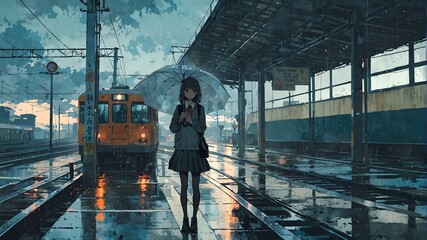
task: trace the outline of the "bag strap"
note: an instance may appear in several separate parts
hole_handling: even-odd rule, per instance
[[[201,105],[197,103],[198,114],[199,120],[200,118],[200,111]],[[204,137],[204,133],[199,133],[198,131],[198,133],[200,137]]]

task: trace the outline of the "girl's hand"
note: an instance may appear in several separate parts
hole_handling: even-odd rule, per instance
[[[192,124],[191,114],[187,114],[186,119],[187,123],[188,122],[191,126]]]
[[[187,114],[185,112],[181,112],[179,119],[180,122],[184,122],[183,121],[186,117]]]

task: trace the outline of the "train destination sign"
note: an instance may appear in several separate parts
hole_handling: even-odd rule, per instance
[[[309,68],[303,68],[283,67],[274,67],[272,70],[273,80],[272,84],[273,88],[273,90],[295,90],[295,85],[308,85],[309,83]]]

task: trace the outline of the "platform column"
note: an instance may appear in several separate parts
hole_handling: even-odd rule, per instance
[[[313,73],[311,73],[309,85],[309,140],[310,142],[309,151],[311,155],[315,155],[316,151],[315,144],[315,129],[314,131],[315,125],[315,101],[316,103],[315,96],[315,77]]]
[[[352,24],[352,34],[351,61],[351,96],[352,102],[351,123],[352,129],[351,138],[351,142],[352,162],[364,162],[363,145],[363,130],[362,126],[363,122],[362,101],[362,85],[364,69],[363,68],[363,58],[364,46],[363,25],[360,10],[358,6],[355,6],[353,13]]]
[[[238,137],[239,135],[238,142],[238,155],[243,155],[245,152],[245,108],[246,104],[245,93],[245,80],[241,69],[239,69],[239,78],[238,99],[238,106],[239,122],[238,126],[239,130]]]
[[[264,71],[261,66],[261,64],[258,64],[258,96],[258,144],[259,152],[258,154],[260,159],[264,159],[265,157],[265,86],[264,75]]]

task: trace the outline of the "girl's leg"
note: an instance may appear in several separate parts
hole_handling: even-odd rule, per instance
[[[188,172],[180,172],[181,189],[180,200],[184,216],[184,218],[188,218],[187,209],[187,199],[188,181]]]
[[[193,213],[191,221],[191,226],[189,231],[192,233],[197,233],[197,217],[196,219],[198,208],[199,208],[200,198],[200,191],[199,187],[200,177],[200,173],[196,173],[192,172],[192,178],[193,198]]]
[[[193,197],[193,218],[196,218],[197,212],[199,207],[200,199],[200,191],[199,187],[200,179],[200,173],[192,173],[192,179]]]

